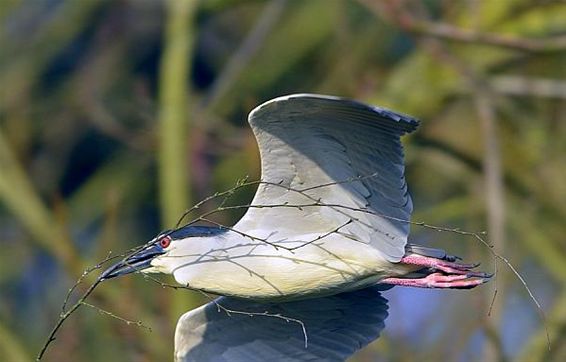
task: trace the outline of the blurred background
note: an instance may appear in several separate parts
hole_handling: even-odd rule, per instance
[[[32,361],[59,316],[64,296],[84,270],[105,258],[110,250],[117,254],[144,242],[162,230],[173,226],[184,210],[214,192],[231,188],[240,177],[260,178],[257,147],[245,120],[248,112],[259,103],[277,96],[301,91],[346,96],[422,118],[420,130],[405,139],[408,182],[415,206],[414,220],[462,230],[485,231],[495,250],[513,263],[540,302],[545,313],[553,349],[548,350],[541,317],[521,282],[499,261],[495,281],[471,291],[414,290],[399,288],[384,293],[391,306],[382,337],[352,358],[357,361],[566,361],[566,5],[563,1],[507,0],[494,1],[254,0],[163,1],[153,0],[0,0],[0,361]],[[182,290],[165,289],[136,275],[102,284],[88,301],[123,318],[144,322],[152,331],[123,323],[84,306],[68,320],[46,354],[46,361],[171,361],[174,324],[181,313],[205,301],[201,296]],[[473,237],[412,226],[412,241],[446,249],[471,261],[482,261],[485,270],[494,270],[493,255]],[[235,203],[248,202],[254,194],[253,187],[234,196]],[[217,215],[218,221],[231,225],[242,212]],[[496,288],[498,294],[489,317],[489,307]]]

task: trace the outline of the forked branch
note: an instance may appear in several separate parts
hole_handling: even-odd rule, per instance
[[[359,218],[351,212],[379,216],[386,219],[431,229],[440,232],[449,232],[472,237],[488,248],[495,261],[495,274],[497,274],[497,261],[503,262],[519,280],[536,306],[546,328],[545,316],[541,306],[522,276],[507,258],[497,253],[485,237],[485,232],[475,232],[433,225],[425,223],[402,219],[382,214],[366,207],[355,207],[325,202],[312,196],[308,192],[318,188],[336,186],[377,176],[372,174],[300,189],[273,182],[240,180],[231,189],[216,193],[204,199],[182,214],[177,225],[177,229],[189,215],[198,210],[207,203],[217,199],[222,198],[219,206],[196,217],[189,222],[184,223],[183,227],[199,222],[207,222],[227,230],[231,230],[254,241],[293,252],[301,251],[300,249],[334,234],[339,233],[341,229],[353,223],[359,223],[375,231],[380,231]],[[309,207],[329,208],[345,216],[347,221],[309,240],[292,240],[301,244],[291,247],[246,233],[221,224],[208,217],[227,210],[256,208],[293,208],[302,209]],[[54,341],[58,332],[66,320],[81,306],[85,305],[128,324],[150,329],[140,321],[133,321],[119,316],[86,302],[95,289],[104,279],[102,275],[93,282],[72,306],[68,308],[70,298],[79,285],[84,282],[85,278],[111,260],[122,258],[123,262],[140,250],[158,241],[157,237],[146,244],[133,248],[122,254],[114,256],[108,255],[103,261],[88,269],[82,274],[68,292],[64,300],[59,318],[37,356],[37,360],[41,360],[50,344]],[[307,202],[299,204],[262,204],[226,205],[227,201],[240,189],[251,186],[258,186],[262,184],[282,188],[288,191],[299,194],[306,198]],[[302,329],[306,346],[308,342],[308,338],[305,325],[302,321],[279,314],[265,311],[257,312],[238,311],[227,308],[214,299],[203,290],[198,290],[190,286],[170,285],[145,274],[146,278],[168,288],[196,290],[205,295],[215,303],[218,309],[228,314],[238,314],[252,316],[272,317],[299,324]],[[158,235],[165,235],[174,231],[172,230]]]

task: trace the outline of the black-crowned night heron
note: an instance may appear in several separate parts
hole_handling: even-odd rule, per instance
[[[251,112],[249,121],[258,142],[261,157],[262,177],[250,209],[234,227],[187,226],[159,234],[147,247],[106,271],[102,278],[107,279],[136,271],[172,274],[178,283],[207,292],[225,296],[217,301],[229,309],[259,313],[268,311],[303,321],[311,341],[305,349],[301,334],[280,319],[264,317],[252,318],[243,314],[227,315],[212,302],[182,316],[177,326],[175,351],[177,360],[251,361],[256,360],[342,360],[378,336],[386,314],[386,304],[375,289],[377,285],[398,285],[431,288],[472,288],[487,281],[490,275],[472,270],[476,265],[460,263],[443,251],[407,243],[412,205],[404,175],[403,151],[399,136],[417,129],[418,120],[388,110],[330,96],[301,94],[277,98],[261,105]]]

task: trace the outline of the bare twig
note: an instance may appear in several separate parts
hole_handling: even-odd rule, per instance
[[[386,3],[372,2],[365,0],[359,0],[380,17],[384,16],[401,28],[415,34],[425,33],[430,37],[423,39],[417,39],[432,56],[449,65],[459,72],[469,86],[476,94],[481,93],[483,97],[492,97],[489,99],[496,99],[497,93],[489,87],[485,80],[472,69],[450,52],[446,48],[438,39],[443,37],[447,38],[450,33],[453,40],[481,42],[489,44],[509,47],[522,50],[537,51],[562,49],[566,47],[566,37],[560,37],[545,40],[551,43],[546,43],[544,39],[521,39],[489,34],[483,34],[473,31],[461,31],[457,28],[447,27],[443,24],[433,23],[426,20],[426,16],[417,18],[409,11],[405,9],[402,2],[390,2]],[[536,307],[545,327],[547,338],[548,346],[550,350],[550,339],[544,311],[523,278],[509,261],[495,250],[493,246],[478,233],[466,232],[465,234],[472,236],[488,247],[494,259],[494,274],[497,275],[497,262],[501,261],[508,267],[521,283]],[[497,295],[497,283],[489,309],[490,313]],[[499,231],[495,231],[495,239],[501,239]],[[501,175],[497,175],[497,182],[501,184]],[[485,118],[485,106],[482,106],[483,117]],[[424,24],[424,30],[420,27]]]
[[[452,67],[460,73],[469,86],[476,94],[480,93],[483,101],[479,101],[479,106],[483,118],[489,117],[490,118],[494,117],[492,113],[494,111],[488,106],[486,109],[485,101],[485,97],[492,97],[489,102],[496,98],[496,94],[489,86],[480,75],[476,74],[473,70],[438,42],[434,41],[432,42],[426,42],[426,48],[431,54]],[[489,183],[491,188],[496,188],[495,194],[487,202],[494,203],[494,199],[498,199],[497,203],[489,207],[496,215],[489,220],[491,224],[498,225],[497,227],[492,226],[489,228],[494,229],[495,239],[499,241],[495,247],[502,248],[503,244],[504,232],[502,228],[503,216],[501,201],[503,191],[501,171],[499,170],[493,171],[501,166],[493,165],[493,160],[488,160],[487,168],[490,175]],[[490,252],[495,260],[494,267],[497,274],[497,262],[502,261],[513,273],[521,283],[536,306],[546,331],[547,335],[548,348],[551,348],[545,314],[542,308],[524,279],[507,259],[497,252],[496,252],[493,244],[487,242],[478,235],[472,235],[490,247]],[[490,309],[495,305],[494,299],[498,293],[496,283]],[[495,146],[489,145],[490,150]],[[493,132],[488,129],[487,133]]]
[[[300,246],[291,248],[275,243],[270,242],[264,238],[260,238],[250,235],[238,230],[224,226],[205,217],[228,209],[241,208],[260,208],[293,207],[298,208],[311,206],[326,207],[333,209],[349,217],[352,222],[359,222],[372,229],[375,230],[372,226],[344,212],[344,210],[364,213],[382,217],[390,220],[407,223],[414,225],[431,229],[440,232],[450,232],[467,236],[471,236],[487,247],[494,260],[503,262],[511,271],[520,282],[535,305],[541,318],[546,326],[546,319],[543,309],[525,280],[509,260],[494,250],[494,246],[486,239],[481,236],[487,234],[484,232],[474,232],[461,230],[457,228],[440,227],[422,222],[418,222],[390,216],[365,208],[358,208],[335,204],[327,204],[305,193],[305,190],[311,190],[318,187],[327,187],[342,184],[346,182],[351,182],[362,177],[372,177],[372,174],[355,178],[323,184],[301,190],[297,189],[277,183],[262,181],[253,181],[241,183],[237,187],[239,188],[254,184],[263,184],[283,188],[289,191],[298,193],[313,201],[312,203],[300,204],[295,205],[291,204],[255,205],[251,204],[247,205],[225,206],[221,209],[212,210],[202,216],[197,218],[189,224],[199,221],[207,221],[219,226],[240,234],[253,240],[263,242],[276,248],[280,248],[291,251],[294,251],[313,242],[314,241],[306,241]],[[497,263],[495,263],[494,276],[498,273]],[[227,192],[215,194],[225,196]],[[550,341],[549,335],[547,340]],[[215,197],[211,197],[209,201]]]
[[[206,203],[218,198],[223,198],[219,207],[204,213],[181,227],[185,227],[199,221],[208,222],[226,230],[230,230],[255,241],[293,252],[338,232],[351,223],[359,222],[373,230],[379,231],[359,218],[352,216],[347,212],[354,212],[381,217],[389,220],[406,223],[434,230],[440,232],[449,232],[472,237],[488,248],[490,252],[495,259],[504,263],[519,280],[536,306],[544,322],[544,314],[542,308],[522,276],[506,258],[496,252],[491,244],[483,236],[486,232],[476,232],[461,230],[457,228],[442,227],[385,215],[367,207],[357,207],[326,203],[306,193],[318,188],[335,186],[369,177],[375,177],[377,174],[372,174],[305,188],[299,189],[277,183],[262,181],[239,180],[233,188],[207,197],[185,212],[179,220],[179,225],[191,213],[197,210]],[[291,240],[301,244],[290,247],[277,242],[272,242],[264,238],[257,237],[221,224],[209,219],[208,216],[227,210],[257,208],[279,208],[277,207],[302,209],[308,207],[329,208],[346,216],[347,220],[340,225],[309,240]],[[99,277],[67,311],[67,305],[71,295],[77,287],[92,271],[100,269],[102,265],[112,259],[122,257],[122,261],[127,263],[128,258],[140,250],[157,242],[160,236],[170,234],[176,230],[171,230],[160,234],[145,244],[129,250],[124,254],[113,256],[109,255],[100,263],[85,271],[68,293],[63,304],[62,311],[59,319],[37,357],[38,361],[42,358],[47,348],[55,339],[57,333],[66,319],[82,305],[94,307],[102,313],[112,316],[129,324],[141,325],[141,322],[129,321],[85,302],[103,278]],[[231,205],[226,207],[226,202],[237,190],[249,186],[262,184],[275,187],[279,187],[291,192],[297,193],[305,197],[309,201],[302,204],[277,203],[264,205],[260,204]],[[229,314],[243,314],[253,316],[260,316],[273,317],[300,324],[305,336],[305,346],[307,342],[306,329],[302,321],[277,314],[271,314],[267,312],[252,313],[240,311],[234,311],[217,304],[218,308]],[[154,281],[163,287],[194,290],[206,294],[205,290],[193,288],[189,285],[183,286],[164,283],[144,273],[145,278]],[[498,271],[496,267],[495,276]]]
[[[58,320],[48,336],[41,349],[36,357],[37,362],[42,359],[50,344],[56,339],[56,335],[66,320],[82,305],[86,305],[85,301],[92,293],[97,286],[102,282],[102,278],[97,278],[95,282],[89,286],[85,292],[81,295],[75,304],[73,304],[67,311],[67,306],[71,296],[78,286],[78,285],[82,283],[86,277],[94,271],[99,269],[106,263],[111,260],[121,257],[126,257],[136,252],[142,248],[140,247],[135,247],[120,255],[111,256],[111,253],[102,261],[94,266],[85,270],[73,286],[69,289],[62,305],[61,312]]]
[[[227,308],[220,304],[217,299],[215,299],[207,294],[208,293],[200,292],[207,297],[215,304],[219,311],[223,311],[229,316],[233,314],[245,315],[251,317],[255,317],[255,316],[276,318],[281,319],[288,323],[291,322],[299,324],[303,333],[304,343],[305,348],[308,348],[308,336],[307,332],[306,327],[303,321],[283,315],[278,313],[274,314],[267,311],[261,312],[253,312],[239,311]]]
[[[544,38],[533,38],[517,37],[503,34],[482,32],[469,29],[460,28],[454,25],[438,22],[434,22],[418,18],[402,7],[400,2],[393,1],[385,3],[376,2],[368,0],[357,0],[378,16],[383,17],[384,12],[388,15],[387,19],[395,22],[397,26],[408,32],[419,35],[425,35],[430,37],[463,43],[480,44],[502,47],[515,50],[533,52],[549,52],[560,51],[566,49],[566,36],[562,35]]]
[[[112,256],[112,252],[110,251],[104,260],[92,267],[86,269],[83,273],[77,280],[75,283],[68,291],[61,308],[61,312],[65,314],[66,307],[73,293],[76,289],[90,273],[97,269],[100,269],[102,265],[109,261],[120,257],[120,255]]]
[[[176,224],[176,228],[179,228],[183,222],[184,219],[193,212],[197,210],[202,206],[207,203],[211,201],[221,197],[228,198],[232,195],[237,191],[242,188],[254,185],[258,185],[261,181],[254,181],[248,182],[247,178],[237,181],[235,186],[230,189],[226,190],[222,192],[217,192],[207,197],[195,204],[190,208],[184,211],[180,218],[178,220]],[[190,224],[194,222],[190,222],[186,224]]]
[[[82,301],[81,304],[87,306],[96,310],[100,313],[121,321],[128,325],[135,325],[142,328],[146,329],[151,332],[151,328],[150,327],[145,325],[142,321],[133,321],[119,316],[113,313],[103,309],[99,307],[86,302],[87,301]]]
[[[46,341],[42,347],[36,358],[37,361],[41,360],[50,344],[55,341],[55,337],[57,333],[67,318],[75,312],[91,294],[101,281],[100,278],[94,282],[72,307],[67,311],[60,314],[60,316],[57,322],[50,333]]]
[[[292,322],[300,325],[304,338],[305,348],[308,348],[308,337],[306,327],[303,321],[277,313],[271,313],[267,311],[259,312],[249,312],[230,309],[219,303],[217,299],[206,292],[202,290],[190,287],[189,285],[175,285],[163,282],[156,278],[146,274],[144,277],[145,279],[156,283],[165,288],[171,288],[177,290],[182,289],[186,289],[194,291],[197,291],[215,304],[219,311],[224,311],[229,316],[232,314],[245,315],[251,317],[260,316],[281,319],[287,322]]]
[[[237,208],[252,208],[275,207],[293,207],[297,208],[311,206],[328,207],[337,210],[345,210],[361,212],[386,218],[391,220],[408,223],[441,232],[450,232],[473,237],[488,248],[490,252],[495,259],[503,262],[519,280],[536,306],[543,320],[545,320],[544,313],[540,304],[528,286],[525,280],[508,259],[504,257],[494,250],[494,246],[481,236],[487,234],[484,232],[476,232],[466,231],[455,228],[441,227],[421,222],[412,221],[386,215],[367,209],[350,207],[336,204],[326,204],[304,193],[304,191],[295,189],[281,184],[262,181],[253,181],[244,183],[237,187],[243,187],[248,185],[260,183],[283,188],[287,190],[299,193],[312,200],[313,203],[298,205],[287,204],[275,205],[241,205],[226,207],[221,210],[212,210],[204,215],[208,215],[228,209]],[[288,249],[287,247],[274,243],[268,241],[219,224],[201,216],[191,223],[198,221],[208,221],[214,224],[236,232],[253,240],[264,242],[277,248]],[[333,185],[344,183],[344,181],[320,185],[320,187],[327,187]],[[312,242],[307,240],[306,244],[292,248],[295,250],[305,245],[307,245]],[[347,215],[354,221],[360,222],[360,219]],[[219,195],[226,195],[226,192],[216,194]],[[307,189],[312,191],[313,187]],[[497,267],[494,274],[498,272]]]
[[[486,33],[457,27],[449,24],[432,22],[413,19],[413,23],[405,21],[403,24],[405,29],[415,33],[453,41],[491,45],[517,50],[533,52],[543,52],[560,51],[566,49],[566,36],[557,36],[545,38],[521,38],[502,34],[492,33]]]
[[[511,75],[500,75],[498,76],[492,76],[490,80],[490,86],[498,93],[508,95],[544,97],[562,99],[566,99],[566,82],[559,79],[553,79],[534,77],[530,77]]]

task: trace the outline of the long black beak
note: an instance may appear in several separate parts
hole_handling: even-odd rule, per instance
[[[132,255],[109,268],[102,273],[99,279],[101,280],[105,280],[142,270],[150,267],[152,259],[159,255],[165,254],[165,250],[158,244],[153,244]]]

